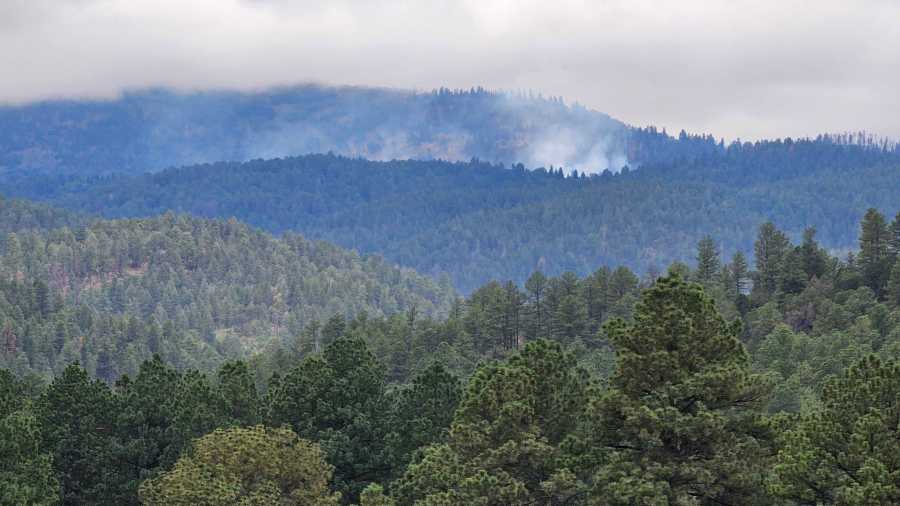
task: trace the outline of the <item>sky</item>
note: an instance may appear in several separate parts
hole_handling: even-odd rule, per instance
[[[15,103],[58,97],[113,97],[124,90],[163,86],[187,90],[217,88],[249,90],[299,83],[398,87],[426,91],[439,87],[529,90],[577,102],[637,126],[649,125],[744,140],[863,130],[900,140],[900,0],[783,0],[661,1],[639,0],[532,0],[389,1],[334,0],[319,2],[279,0],[0,0],[0,102]]]

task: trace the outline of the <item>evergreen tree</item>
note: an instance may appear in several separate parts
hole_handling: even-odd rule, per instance
[[[528,279],[525,284],[525,288],[531,309],[529,330],[526,336],[530,339],[545,338],[549,337],[546,331],[547,322],[547,318],[545,306],[545,293],[547,289],[547,280],[543,273],[539,271],[535,271]]]
[[[37,402],[36,411],[38,421],[42,431],[42,451],[52,454],[53,468],[61,486],[62,504],[135,504],[130,487],[133,478],[128,468],[123,469],[117,459],[117,446],[115,418],[117,411],[112,393],[106,385],[97,380],[91,380],[84,369],[74,363],[51,383]]]
[[[699,282],[706,286],[712,284],[719,273],[720,263],[719,251],[712,237],[707,235],[698,243],[697,250],[697,262],[696,277]]]
[[[851,368],[838,379],[829,383],[822,394],[822,409],[804,416],[796,427],[787,431],[770,484],[771,490],[780,497],[802,504],[861,506],[894,505],[900,503],[900,428],[897,421],[900,410],[900,363],[884,363],[872,356]]]
[[[59,484],[54,474],[50,456],[41,450],[40,428],[36,419],[29,409],[23,409],[6,414],[0,413],[0,504],[7,506],[27,505],[32,506],[49,506],[58,504],[60,500]]]
[[[827,255],[819,246],[815,239],[816,231],[815,227],[807,227],[803,233],[803,240],[800,249],[800,254],[802,259],[803,269],[807,280],[814,277],[821,278],[825,273],[826,267]]]
[[[757,272],[757,282],[753,287],[760,289],[767,297],[775,293],[783,264],[790,242],[786,235],[775,227],[770,221],[761,226],[754,247]]]
[[[609,323],[607,331],[617,350],[617,369],[610,382],[611,389],[598,395],[591,405],[585,437],[586,452],[600,465],[594,476],[590,503],[607,505],[628,504],[752,504],[765,501],[760,492],[767,446],[765,431],[754,411],[765,399],[768,389],[765,381],[750,372],[747,354],[736,337],[737,327],[725,323],[701,288],[672,277],[662,279],[645,292],[636,310],[633,323],[616,320]]]
[[[584,409],[588,382],[586,373],[577,366],[573,356],[564,352],[558,344],[545,341],[536,341],[529,344],[505,364],[492,364],[480,368],[470,381],[461,404],[454,417],[448,441],[427,447],[419,460],[411,464],[404,475],[395,485],[394,494],[399,505],[482,504],[563,504],[578,497],[579,491],[574,474],[570,468],[563,442],[575,429]]]
[[[385,370],[368,349],[364,341],[345,337],[338,339],[326,347],[322,355],[311,356],[281,379],[277,392],[273,393],[269,422],[273,425],[287,424],[301,437],[319,442],[325,450],[328,462],[335,468],[334,484],[347,500],[355,500],[368,483],[382,481],[392,473],[387,444],[389,418],[390,412],[385,394]]]
[[[858,259],[864,282],[878,294],[881,294],[888,279],[892,265],[891,258],[889,254],[890,234],[888,226],[883,215],[875,209],[870,208],[865,215],[861,224],[861,232],[859,240],[860,251]]]
[[[746,293],[747,282],[749,278],[749,271],[746,259],[743,253],[738,250],[733,256],[730,265],[731,277],[733,284],[731,291],[735,297]]]
[[[300,439],[287,428],[272,429],[259,426],[244,428],[219,429],[195,441],[192,452],[183,456],[171,470],[141,485],[140,496],[143,504],[153,506],[210,506],[233,505],[336,506],[340,504],[340,495],[332,493],[328,487],[333,468],[325,462],[322,451],[313,443]]]
[[[888,248],[889,254],[896,258],[900,256],[900,211],[895,216],[890,226]]]
[[[892,269],[887,290],[888,299],[896,306],[900,307],[900,258],[899,256]]]
[[[394,461],[393,467],[397,471],[404,469],[415,451],[431,444],[444,441],[462,394],[459,380],[438,363],[434,363],[415,377],[409,385],[401,390],[397,397],[393,416],[392,457]]]
[[[242,361],[233,361],[224,363],[218,373],[218,397],[224,402],[223,413],[229,420],[231,424],[242,426],[256,425],[260,420],[260,402],[254,380],[246,364]]]

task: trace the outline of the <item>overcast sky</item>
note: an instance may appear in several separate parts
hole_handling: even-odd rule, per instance
[[[900,0],[619,1],[529,0],[393,1],[334,0],[319,2],[279,0],[0,0],[0,102],[19,102],[50,97],[111,96],[124,89],[163,85],[189,89],[214,87],[247,89],[302,82],[386,86],[428,90],[441,86],[528,90],[562,96],[636,125],[654,124],[676,131],[707,132],[726,139],[795,136],[863,129],[900,139]]]

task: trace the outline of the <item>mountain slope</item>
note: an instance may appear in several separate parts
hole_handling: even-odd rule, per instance
[[[213,221],[169,214],[155,219],[96,221],[84,228],[21,232],[8,235],[3,244],[2,270],[3,278],[45,282],[52,292],[61,294],[67,302],[106,314],[133,316],[146,321],[169,322],[213,347],[222,356],[232,356],[257,349],[273,338],[286,337],[311,322],[324,320],[335,314],[354,315],[365,312],[374,316],[395,314],[414,307],[422,315],[441,315],[447,312],[455,295],[447,282],[440,285],[407,269],[398,268],[375,256],[363,257],[327,243],[309,241],[293,233],[278,239],[235,221]]]
[[[0,236],[13,232],[28,230],[45,230],[67,226],[76,226],[84,224],[88,221],[85,217],[69,211],[25,200],[5,199],[0,195]]]
[[[604,114],[549,99],[476,90],[457,92],[442,89],[431,93],[369,88],[302,86],[251,93],[215,92],[180,93],[162,90],[129,93],[113,101],[52,101],[20,106],[0,107],[0,172],[34,171],[78,174],[139,173],[180,165],[227,160],[237,161],[331,151],[345,155],[384,160],[405,158],[459,160],[475,158],[505,163],[522,162],[530,166],[553,164],[571,166],[588,171],[617,170],[640,152],[627,153],[630,128]]]
[[[12,191],[71,209],[111,217],[144,216],[172,210],[210,217],[235,217],[279,234],[291,230],[365,252],[379,252],[389,259],[427,274],[449,273],[456,287],[467,293],[492,278],[522,281],[536,268],[554,274],[569,270],[585,275],[600,265],[625,265],[640,271],[664,267],[674,260],[693,261],[696,243],[707,233],[712,234],[725,256],[739,250],[750,255],[758,225],[771,219],[797,240],[807,226],[815,226],[824,246],[841,250],[856,247],[858,221],[868,207],[879,207],[891,214],[900,209],[900,155],[896,150],[834,138],[735,145],[705,154],[694,146],[698,138],[672,140],[695,157],[671,162],[650,163],[635,171],[591,177],[563,177],[561,171],[510,169],[481,162],[459,163],[416,161],[375,162],[323,154],[274,160],[200,165],[133,177],[89,178],[55,176],[23,178],[8,186]]]

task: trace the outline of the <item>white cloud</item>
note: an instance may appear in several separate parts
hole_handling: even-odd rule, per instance
[[[392,86],[419,89],[481,85],[491,88],[530,89],[580,102],[636,125],[648,124],[742,138],[809,135],[825,131],[864,129],[900,138],[900,27],[900,3],[886,0],[849,2],[829,0],[637,1],[524,0],[390,1],[335,0],[328,2],[262,0],[2,0],[0,8],[0,100],[16,102],[58,96],[111,96],[124,89],[160,85],[184,88],[228,87],[246,89],[298,82]]]

